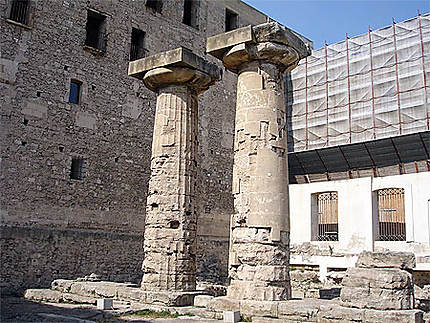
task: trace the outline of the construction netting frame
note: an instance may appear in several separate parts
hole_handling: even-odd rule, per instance
[[[286,77],[289,144],[289,151],[296,152],[390,137],[429,130],[430,98],[430,16],[428,13],[399,23],[361,35],[313,51],[312,55],[300,61],[299,66]]]

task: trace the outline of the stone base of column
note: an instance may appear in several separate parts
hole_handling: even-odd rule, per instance
[[[144,297],[139,301],[149,304],[162,304],[168,306],[192,306],[194,302],[194,297],[200,295],[207,295],[207,293],[203,291],[178,292],[158,291],[160,292],[152,291],[143,291],[142,296]]]
[[[35,289],[27,290],[25,298],[29,299],[59,302],[71,302],[95,304],[95,301],[100,298],[111,298],[116,300],[174,307],[179,306],[189,306],[193,305],[194,297],[200,295],[208,295],[209,293],[203,290],[183,292],[167,291],[148,291],[144,290],[135,284],[125,283],[121,283],[106,281],[93,281],[71,280],[59,279],[53,281],[51,285],[51,289]]]

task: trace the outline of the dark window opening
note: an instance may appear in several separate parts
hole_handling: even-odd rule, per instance
[[[195,28],[198,29],[198,16],[199,2],[196,0],[184,0],[184,6],[183,23],[190,26]]]
[[[146,33],[141,30],[134,28],[132,28],[131,44],[130,51],[130,61],[136,60],[145,56],[145,51],[144,44],[145,34]]]
[[[89,9],[87,13],[86,34],[86,38],[85,45],[94,48],[104,51],[106,50],[106,16],[103,15],[90,10]]]
[[[162,0],[147,0],[146,3],[146,7],[149,8],[153,9],[156,12],[161,13],[162,9]]]
[[[75,80],[71,80],[70,86],[69,103],[75,104],[79,104],[80,100],[81,88],[82,83],[79,81]]]
[[[83,171],[84,159],[82,158],[72,158],[72,161],[70,175],[70,179],[81,180],[83,179]]]
[[[225,31],[227,32],[238,28],[238,14],[234,13],[234,12],[227,9],[226,8],[225,23]]]
[[[24,118],[23,123],[24,125],[28,125],[28,119]]]
[[[64,150],[64,146],[59,146],[58,149],[59,147],[59,152],[63,152]]]
[[[36,96],[39,97],[41,96],[41,92],[39,91],[37,91]]]
[[[9,14],[9,19],[22,24],[26,25],[28,24],[29,8],[30,2],[27,0],[13,0],[11,5],[10,16]]]

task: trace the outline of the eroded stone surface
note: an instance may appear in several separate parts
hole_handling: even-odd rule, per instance
[[[171,303],[171,296],[163,291],[185,292],[196,290],[196,254],[197,210],[196,199],[198,116],[198,93],[202,92],[222,76],[219,68],[184,48],[179,48],[133,62],[129,66],[129,75],[142,79],[148,88],[157,92],[157,100],[151,159],[151,175],[147,198],[144,245],[143,277],[141,285],[144,290],[153,292],[146,295],[145,302],[150,303],[154,302]],[[175,303],[190,303],[185,294],[184,301],[175,299]]]
[[[224,65],[229,69],[238,73],[234,150],[233,189],[235,212],[232,216],[231,225],[229,264],[229,273],[231,281],[227,294],[232,299],[267,301],[289,299],[291,295],[288,267],[289,261],[288,174],[286,136],[286,117],[283,72],[292,69],[301,57],[309,55],[303,42],[288,30],[276,23],[268,23],[257,26],[245,28],[209,38],[207,44],[207,52],[223,60]]]
[[[355,267],[368,268],[389,268],[412,269],[416,266],[416,262],[414,253],[406,252],[371,252],[363,251],[359,256]]]
[[[270,22],[254,26],[249,26],[238,29],[222,34],[209,37],[207,41],[207,53],[221,59],[226,67],[234,72],[238,72],[239,67],[242,63],[255,59],[262,60],[270,58],[272,62],[276,62],[283,71],[288,71],[294,68],[300,59],[310,55],[310,48],[299,37],[286,27],[274,22]]]
[[[392,254],[384,255],[380,253],[363,252],[359,257],[358,268],[348,268],[348,269],[342,281],[341,300],[341,306],[382,310],[404,310],[413,309],[414,305],[414,296],[412,274],[399,268],[408,264],[415,263],[415,258],[411,259],[407,253],[402,260],[402,255],[399,255],[399,260],[395,260]],[[363,266],[378,266],[378,268],[368,267],[363,268]],[[381,265],[385,267],[389,266],[392,268],[381,268]]]

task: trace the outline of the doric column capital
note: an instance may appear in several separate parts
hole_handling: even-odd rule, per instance
[[[207,52],[223,61],[224,65],[230,70],[234,72],[238,72],[242,64],[256,60],[269,62],[278,66],[282,72],[287,72],[292,70],[298,63],[300,59],[310,55],[310,47],[294,33],[287,28],[275,22],[271,22],[255,26],[249,26],[211,37],[207,41]]]
[[[208,89],[214,82],[213,78],[209,74],[193,69],[185,67],[159,67],[146,72],[143,78],[143,81],[147,88],[151,89],[152,91],[156,91],[161,88],[171,85],[185,85],[194,89],[198,94]]]
[[[130,62],[128,73],[129,75],[143,80],[146,86],[153,91],[158,91],[158,89],[171,85],[185,85],[191,87],[198,93],[205,91],[213,84],[221,79],[222,75],[222,70],[215,64],[209,62],[185,48],[181,47],[176,49],[164,52],[134,61]]]

